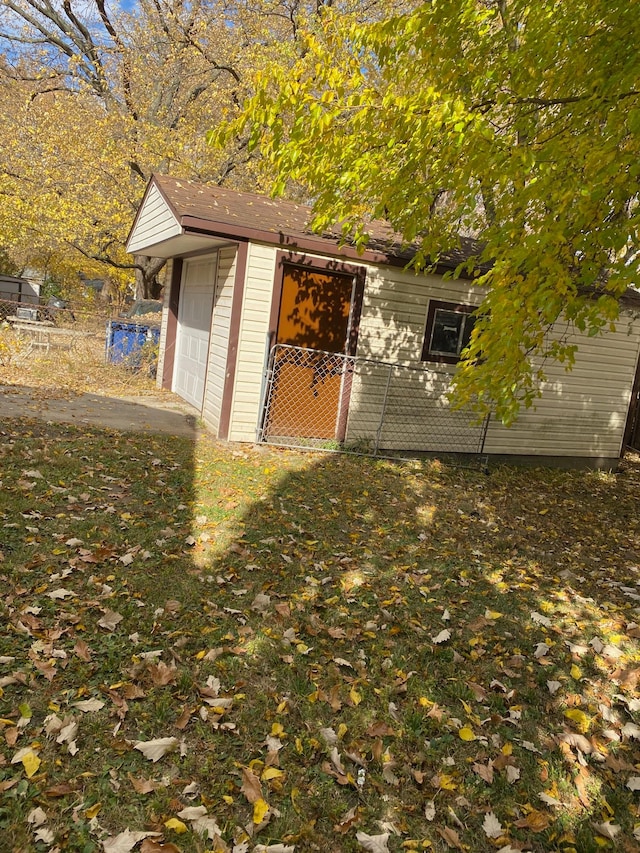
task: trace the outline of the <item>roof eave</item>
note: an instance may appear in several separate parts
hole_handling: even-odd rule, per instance
[[[185,214],[180,217],[180,224],[185,234],[198,233],[231,240],[238,239],[260,242],[297,252],[311,252],[346,258],[358,261],[404,268],[410,265],[416,253],[408,249],[396,252],[391,250],[384,251],[367,248],[359,250],[353,245],[342,243],[337,239],[332,239],[318,235],[306,234],[289,235],[281,231],[271,231],[240,225],[231,225],[203,218]],[[434,273],[442,275],[456,269],[458,263],[444,261],[435,265]],[[463,275],[462,278],[472,278],[472,275]]]

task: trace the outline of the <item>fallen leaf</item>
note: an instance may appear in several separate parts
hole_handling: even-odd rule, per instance
[[[362,696],[355,688],[351,688],[349,695],[351,701],[353,705],[357,707],[362,701]]]
[[[55,798],[64,796],[75,791],[75,789],[69,782],[62,782],[62,783],[52,786],[44,791],[45,796],[51,798]]]
[[[432,636],[431,639],[434,644],[441,644],[447,641],[451,638],[451,632],[447,629],[440,631],[436,636]]]
[[[242,773],[243,783],[241,789],[249,803],[253,804],[262,799],[262,791],[259,778],[250,770],[243,766]]]
[[[154,832],[133,832],[127,829],[115,836],[108,838],[102,840],[103,849],[104,853],[128,853],[142,840],[148,837],[159,837],[162,833]]]
[[[489,784],[493,783],[494,774],[493,765],[490,760],[486,765],[477,762],[472,765],[472,770],[486,782]]]
[[[341,757],[336,746],[330,751],[330,758],[333,765],[335,769],[341,776],[346,777],[347,772],[342,763]]]
[[[548,828],[552,821],[552,818],[547,814],[534,809],[533,809],[523,818],[515,822],[515,826],[519,828],[525,828],[530,829],[534,832],[541,832]]]
[[[181,731],[185,729],[189,722],[192,714],[192,709],[188,706],[184,706],[182,711],[180,715],[176,721],[175,720],[174,726]]]
[[[520,779],[521,772],[520,769],[515,766],[511,765],[507,765],[505,769],[507,780],[509,784],[513,784]]]
[[[598,834],[608,839],[613,840],[620,831],[621,827],[606,820],[605,822],[593,824],[594,828]]]
[[[478,684],[471,681],[467,681],[466,684],[469,689],[473,692],[475,700],[479,702],[484,702],[487,698],[488,694],[484,687]]]
[[[357,806],[355,806],[344,814],[340,819],[339,823],[333,826],[335,832],[343,834],[347,832],[354,824],[356,824],[359,818],[359,810]]]
[[[9,747],[13,747],[17,741],[18,737],[20,733],[20,729],[16,726],[14,726],[9,728],[5,729],[4,734],[5,741]]]
[[[608,644],[603,647],[601,654],[605,657],[607,657],[613,660],[616,660],[623,655],[623,652],[617,647],[611,644]]]
[[[622,727],[621,732],[625,737],[627,737],[640,740],[640,727],[633,723],[628,722]]]
[[[153,792],[156,788],[156,784],[151,780],[135,777],[129,772],[128,778],[136,792],[140,794],[145,794]]]
[[[500,837],[504,834],[504,830],[500,822],[492,811],[485,815],[482,826],[486,836],[492,839],[496,839]]]
[[[269,805],[264,799],[260,798],[254,802],[253,819],[253,823],[257,825],[261,824],[267,814],[269,810]]]
[[[178,817],[184,820],[194,821],[208,814],[207,806],[194,806],[192,807],[186,807],[177,813]]]
[[[269,781],[278,778],[284,777],[285,773],[281,770],[277,768],[272,766],[265,769],[261,775],[261,781]]]
[[[457,784],[450,775],[442,773],[436,775],[431,779],[431,783],[437,788],[444,790],[449,790],[453,791],[457,788]]]
[[[164,826],[168,829],[172,830],[178,834],[182,834],[188,832],[188,828],[185,823],[175,817],[171,818],[164,822]]]
[[[96,698],[87,700],[74,702],[72,706],[76,707],[84,713],[93,712],[101,710],[105,706],[105,702]]]
[[[534,653],[534,658],[538,659],[542,658],[547,655],[551,647],[547,644],[543,642],[539,642],[536,646]]]
[[[40,827],[34,834],[34,841],[41,841],[46,844],[51,845],[55,840],[55,836],[53,831],[47,827]]]
[[[448,827],[442,828],[437,827],[437,830],[443,839],[449,846],[457,849],[464,850],[464,848],[456,831]]]
[[[546,792],[543,792],[538,795],[540,800],[546,804],[551,806],[558,807],[563,805],[561,801],[554,796]]]
[[[564,716],[573,722],[580,733],[585,734],[588,730],[591,724],[591,718],[578,708],[571,708],[564,711]]]
[[[41,764],[41,760],[33,750],[28,750],[21,758],[20,760],[24,767],[27,777],[28,778],[32,778],[37,772]]]
[[[177,738],[173,737],[167,737],[143,742],[141,741],[134,743],[134,749],[138,750],[149,760],[156,762],[168,752],[172,751],[178,744]]]
[[[140,849],[140,853],[183,853],[176,845],[171,842],[161,843],[148,838],[143,841]]]
[[[371,851],[371,853],[390,853],[388,846],[389,833],[380,834],[373,836],[359,830],[356,834],[357,841],[364,850]]]
[[[366,734],[371,737],[377,737],[392,736],[395,734],[394,730],[387,724],[383,722],[374,722],[367,728]]]
[[[70,744],[76,737],[78,729],[78,723],[72,718],[66,717],[61,728],[56,738],[56,743],[61,744],[65,743]]]
[[[64,588],[60,588],[47,593],[47,596],[54,600],[58,599],[63,600],[68,597],[72,597],[77,594],[72,591]]]
[[[27,816],[27,822],[35,827],[38,827],[44,824],[48,819],[46,814],[42,808],[38,807],[31,810]]]
[[[148,671],[154,686],[166,686],[175,682],[177,675],[177,669],[175,665],[169,666],[162,661],[160,661],[156,664],[149,666]]]
[[[118,624],[125,618],[120,614],[109,609],[104,611],[102,618],[97,622],[97,625],[111,632],[115,631]]]

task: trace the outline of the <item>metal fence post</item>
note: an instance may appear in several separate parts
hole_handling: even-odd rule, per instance
[[[387,405],[393,367],[392,365],[388,365],[388,372],[383,399],[379,425],[376,434],[373,456],[377,455],[379,448]]]
[[[266,414],[268,395],[270,391],[270,383],[272,367],[275,355],[276,346],[272,347],[273,333],[267,333],[266,340],[260,394],[259,417],[256,432],[256,443],[261,443],[264,439],[264,426]]]

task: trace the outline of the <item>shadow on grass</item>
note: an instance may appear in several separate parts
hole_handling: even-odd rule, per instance
[[[481,822],[493,810],[512,840],[544,850],[574,844],[581,850],[599,849],[594,824],[601,824],[600,840],[621,823],[629,837],[633,796],[624,786],[639,756],[634,726],[640,591],[638,519],[634,509],[639,470],[631,463],[624,475],[500,469],[491,477],[442,469],[438,465],[396,464],[332,456],[290,474],[241,518],[242,553],[228,551],[211,565],[221,586],[245,586],[252,605],[234,605],[246,653],[235,672],[273,698],[266,720],[280,701],[296,731],[309,732],[295,761],[307,771],[298,785],[306,793],[308,814],[333,838],[324,849],[336,849],[335,828],[350,808],[359,807],[368,833],[382,817],[410,838],[438,838],[437,829],[449,827],[476,850],[491,849]],[[339,744],[349,785],[326,759],[328,751],[319,731],[348,727]],[[335,780],[332,793],[312,782],[319,767]],[[433,825],[424,819],[425,804],[438,803]],[[365,770],[366,785],[357,787],[358,770]],[[218,573],[231,565],[235,573],[227,580]]]
[[[14,849],[27,849],[34,832],[25,817],[41,802],[56,837],[70,849],[99,849],[99,831],[154,829],[186,850],[207,850],[185,815],[187,831],[175,837],[165,824],[190,805],[203,806],[218,824],[221,850],[282,842],[302,851],[356,851],[356,832],[390,834],[389,849],[446,848],[459,843],[477,852],[507,845],[536,850],[600,850],[594,825],[633,846],[634,794],[625,786],[639,759],[634,723],[637,668],[638,570],[637,467],[612,475],[500,469],[490,476],[444,468],[436,463],[394,463],[349,457],[277,453],[157,436],[76,431],[22,421],[3,428],[3,538],[6,633],[0,644],[1,676],[6,673],[0,713],[5,720],[4,766],[0,766],[0,827],[17,833]],[[50,713],[78,721],[77,754],[46,732]],[[132,744],[170,736],[177,740],[157,764],[147,761]],[[15,752],[35,742],[42,764],[29,779]],[[91,697],[106,703],[99,710],[82,714],[74,703]],[[264,818],[252,799],[269,806]]]

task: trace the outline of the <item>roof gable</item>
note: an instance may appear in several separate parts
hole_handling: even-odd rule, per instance
[[[153,181],[148,186],[127,241],[127,250],[132,253],[136,253],[163,241],[179,235],[181,231],[181,226],[171,207]]]

